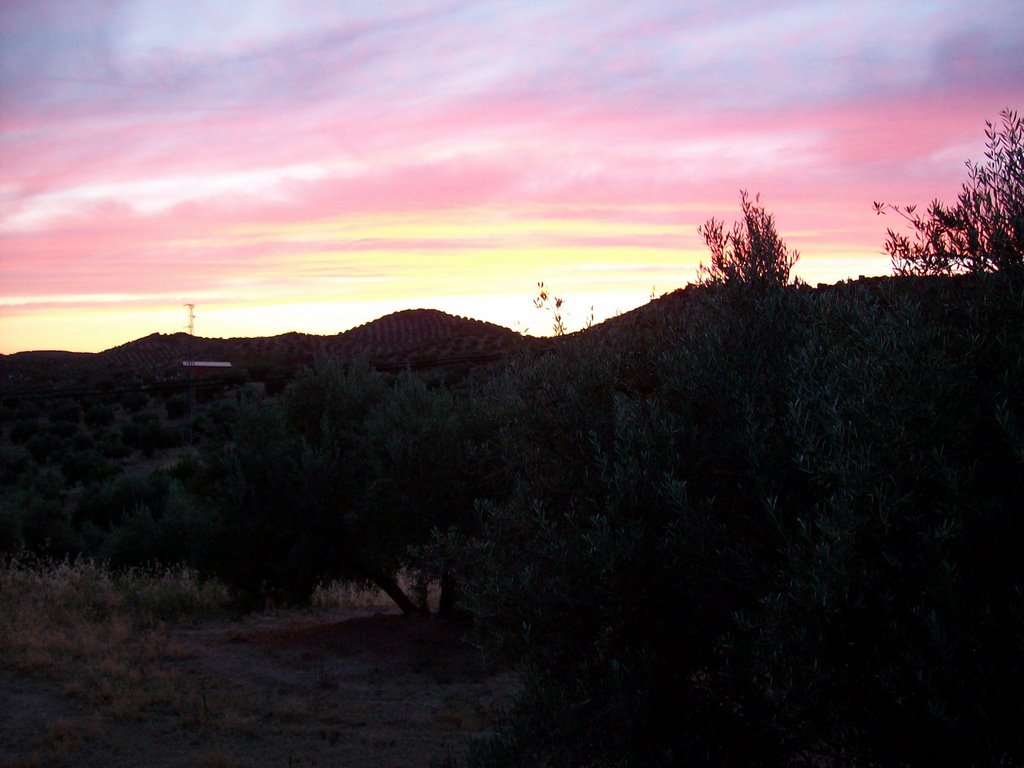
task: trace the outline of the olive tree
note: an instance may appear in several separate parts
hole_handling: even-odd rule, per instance
[[[789,249],[776,232],[774,218],[760,204],[760,195],[751,199],[746,190],[741,190],[742,222],[735,222],[730,232],[725,231],[723,222],[713,218],[697,229],[711,253],[711,266],[699,265],[700,282],[706,284],[740,284],[761,291],[773,286],[782,286],[788,284],[791,270],[799,258],[799,252]]]
[[[923,275],[997,272],[1020,267],[1024,262],[1024,121],[1012,110],[1001,112],[1002,126],[986,121],[987,146],[984,164],[967,161],[968,175],[955,204],[947,205],[936,199],[930,204],[925,215],[918,213],[915,205],[898,206],[882,202],[873,203],[878,215],[893,211],[910,223],[914,237],[888,229],[885,247],[897,275]]]

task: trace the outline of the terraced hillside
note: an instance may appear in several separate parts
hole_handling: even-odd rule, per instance
[[[189,336],[182,332],[171,334],[155,333],[99,353],[78,353],[46,351],[0,355],[0,393],[22,393],[51,388],[114,386],[126,382],[153,382],[173,380],[180,377],[183,359],[230,361],[233,376],[261,375],[271,371],[279,374],[326,358],[347,361],[363,356],[381,370],[397,370],[408,366],[420,369],[459,366],[470,367],[495,361],[524,347],[530,340],[507,328],[430,309],[400,311],[331,337],[293,332],[271,337],[216,339]]]
[[[380,367],[401,367],[407,364],[417,367],[427,367],[493,361],[522,348],[525,338],[506,328],[482,321],[453,316],[437,310],[417,309],[397,312],[333,337],[325,339],[317,351],[339,359],[347,360],[359,356],[366,357]]]

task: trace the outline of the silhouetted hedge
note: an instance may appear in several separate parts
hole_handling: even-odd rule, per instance
[[[887,280],[876,285],[817,292],[791,286],[758,293],[721,286],[687,289],[686,305],[629,338],[579,341],[568,349],[511,369],[495,390],[510,415],[501,432],[513,493],[481,505],[479,529],[449,534],[438,546],[463,566],[465,601],[490,647],[519,664],[526,686],[501,735],[475,747],[472,765],[777,765],[781,764],[1002,765],[1023,760],[1024,582],[1022,495],[1024,491],[1024,293],[1008,278],[925,281]]]

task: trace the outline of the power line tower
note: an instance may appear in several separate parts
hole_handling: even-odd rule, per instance
[[[185,362],[187,380],[186,397],[186,444],[191,446],[193,438],[193,421],[195,397],[195,369],[194,336],[195,306],[192,302],[184,305],[188,310],[188,322],[186,327],[188,332],[187,347],[187,358]]]

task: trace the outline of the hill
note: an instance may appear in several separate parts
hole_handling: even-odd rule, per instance
[[[415,309],[396,312],[333,336],[316,335],[293,332],[270,337],[210,338],[192,337],[182,332],[171,334],[155,333],[98,353],[78,353],[55,351],[37,351],[0,355],[0,392],[11,394],[57,388],[92,387],[101,384],[112,386],[127,382],[172,380],[181,376],[181,362],[188,359],[232,362],[233,376],[281,374],[326,358],[346,362],[363,356],[380,370],[423,369],[458,366],[471,367],[496,361],[523,348],[530,341],[514,331],[492,323],[452,315],[434,309]]]

